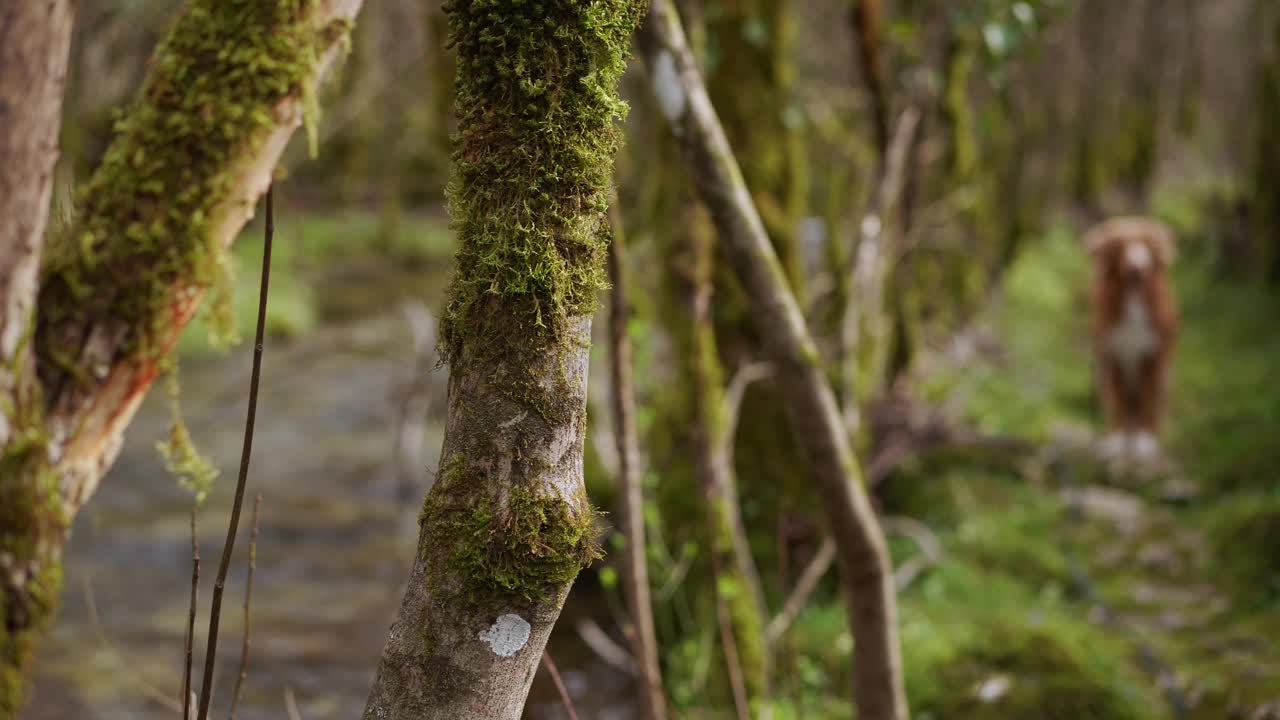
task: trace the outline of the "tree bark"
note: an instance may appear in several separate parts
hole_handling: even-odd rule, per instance
[[[41,408],[30,342],[40,260],[57,153],[62,101],[74,12],[69,0],[46,2],[14,2],[0,7],[0,719],[15,718],[22,701],[22,684],[35,640],[50,617],[60,585],[60,573],[48,540],[61,536],[66,520],[59,512],[30,512],[35,508],[56,508],[56,485],[33,472],[36,461],[28,451],[41,443],[38,421]]]
[[[35,302],[37,273],[57,157],[61,110],[74,12],[69,0],[55,0],[45,3],[7,3],[0,11],[0,219],[0,327],[0,416],[0,448],[7,446],[14,428],[9,416],[21,384],[31,381],[29,346],[21,363],[16,356],[27,334]],[[19,378],[19,368],[26,368],[26,381]]]
[[[890,111],[887,64],[882,48],[882,11],[881,0],[854,0],[851,16],[851,23],[856,42],[856,52],[865,85],[870,98],[874,132],[875,146],[883,164],[890,144]]]
[[[604,286],[607,194],[619,133],[613,121],[622,108],[616,92],[631,34],[644,11],[642,0],[560,0],[531,4],[455,0],[446,6],[458,55],[456,104],[459,126],[450,209],[461,244],[442,327],[444,356],[451,369],[446,429],[439,476],[424,502],[419,544],[404,600],[391,630],[364,713],[367,720],[518,718],[553,626],[578,571],[598,555],[593,512],[586,499],[582,470],[589,335],[597,294]]]
[[[848,602],[849,625],[856,639],[854,655],[854,699],[862,720],[907,720],[907,710],[897,632],[896,603],[885,539],[861,483],[859,469],[840,421],[836,403],[794,297],[787,290],[786,281],[709,100],[670,0],[655,0],[638,39],[659,102],[678,140],[683,144],[695,184],[718,229],[726,253],[746,291],[766,349],[786,397],[792,428],[812,467],[840,554],[842,577]]]
[[[688,207],[690,218],[680,233],[674,260],[681,266],[673,278],[687,313],[676,343],[685,375],[681,380],[690,392],[692,439],[696,470],[706,505],[708,544],[715,597],[726,620],[721,629],[739,716],[764,718],[770,716],[770,654],[764,631],[767,614],[763,591],[742,517],[732,454],[734,420],[730,414],[711,314],[713,291],[714,239],[700,207]]]
[[[70,522],[116,457],[124,431],[181,330],[216,277],[224,252],[249,217],[318,83],[342,46],[361,0],[191,0],[156,54],[139,100],[120,123],[102,163],[82,191],[81,212],[73,228],[48,235],[32,335],[27,317],[4,310],[0,337],[27,337],[34,371],[31,394],[4,410],[10,427],[0,459],[0,603],[5,622],[0,639],[0,718],[12,717],[20,703],[24,670],[42,626],[51,618],[61,578],[60,557]],[[0,265],[0,287],[26,283],[22,270]],[[44,3],[9,3],[27,9]]]
[[[609,317],[611,404],[618,457],[618,473],[621,490],[622,520],[626,541],[623,582],[633,629],[631,643],[642,683],[641,698],[643,717],[649,720],[666,720],[667,710],[659,662],[648,571],[644,517],[644,496],[639,463],[639,444],[635,418],[635,404],[630,343],[627,326],[631,314],[625,264],[625,236],[615,197],[611,210],[612,239],[608,264],[612,293]]]

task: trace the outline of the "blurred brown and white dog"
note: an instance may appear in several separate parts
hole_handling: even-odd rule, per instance
[[[1159,457],[1158,433],[1164,411],[1169,369],[1178,325],[1176,302],[1166,272],[1175,255],[1173,234],[1165,224],[1144,217],[1117,217],[1091,228],[1084,236],[1084,244],[1093,259],[1092,332],[1100,395],[1108,429],[1100,448],[1105,458],[1147,462]]]

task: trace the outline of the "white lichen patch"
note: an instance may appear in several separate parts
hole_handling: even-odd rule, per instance
[[[488,644],[493,652],[502,657],[510,657],[520,650],[527,644],[531,634],[531,626],[527,621],[515,614],[505,614],[498,617],[492,626],[479,634],[479,639]]]
[[[653,64],[652,79],[655,93],[662,111],[667,120],[674,126],[678,127],[679,120],[683,117],[687,101],[685,91],[680,79],[679,73],[674,56],[671,52],[663,50],[657,56]]]

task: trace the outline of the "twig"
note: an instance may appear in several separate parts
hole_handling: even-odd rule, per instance
[[[182,690],[182,720],[191,720],[192,680],[192,673],[194,638],[194,627],[197,605],[200,560],[199,555],[196,528],[196,508],[192,506],[190,522],[191,532],[192,562],[192,576],[188,620],[186,628],[184,672]]]
[[[718,582],[721,576],[715,556],[717,551],[713,548],[711,552],[712,573],[716,584],[715,599],[719,632],[738,720],[751,720],[749,702],[745,685],[745,679],[733,632],[732,620],[726,600]]]
[[[255,497],[249,552],[248,567],[244,604],[243,636],[240,668],[233,692],[229,714],[229,720],[235,720],[237,707],[241,697],[243,685],[248,673],[248,661],[251,644],[251,602],[254,572],[256,568],[256,548],[260,519],[260,509],[262,496],[259,492]]]
[[[766,638],[772,644],[782,637],[793,621],[803,609],[822,578],[832,565],[836,555],[836,545],[830,537],[825,537],[817,552],[804,569],[795,586],[785,601],[782,610],[772,618],[766,628]]]
[[[284,691],[284,701],[287,715],[290,720],[303,720],[297,704],[293,688],[288,686]]]
[[[207,720],[215,665],[222,598],[233,551],[242,508],[251,456],[264,345],[266,310],[269,284],[272,241],[274,232],[273,209],[273,189],[269,184],[266,194],[263,261],[253,360],[240,469],[226,538],[212,597],[205,664],[199,703],[198,720]]]
[[[144,695],[166,709],[176,713],[182,712],[182,704],[175,700],[165,692],[150,683],[130,665],[121,661],[120,670]],[[91,628],[102,648],[119,661],[122,656],[107,637],[102,627],[90,578],[83,576],[83,589]]]
[[[632,380],[632,359],[627,327],[630,313],[625,262],[625,236],[617,195],[615,189],[610,207],[609,218],[613,234],[608,257],[609,278],[613,286],[609,322],[609,362],[613,423],[618,459],[622,517],[626,541],[624,560],[624,588],[634,629],[632,644],[642,686],[642,706],[646,720],[666,720],[666,703],[658,656],[647,561],[639,446],[635,417],[635,398]]]
[[[943,558],[942,546],[936,535],[924,523],[909,517],[896,516],[883,518],[882,525],[886,533],[901,535],[912,539],[920,549],[920,553],[898,567],[894,573],[895,585],[899,593],[905,590],[916,577],[926,569],[941,562]]]
[[[549,653],[544,651],[542,658],[542,663],[547,670],[559,694],[570,719],[571,720],[577,720],[577,716],[575,710],[572,700]]]
[[[859,225],[859,241],[856,252],[850,252],[845,272],[852,280],[842,323],[838,359],[843,376],[841,381],[843,418],[846,428],[851,432],[856,431],[860,423],[859,394],[856,389],[859,347],[871,330],[880,331],[875,325],[881,324],[884,280],[889,271],[893,249],[888,226],[904,192],[907,161],[921,116],[919,109],[909,105],[899,117],[890,143],[886,149],[879,176]],[[882,339],[877,335],[869,339],[874,343]],[[873,345],[871,350],[877,352],[881,349]]]
[[[780,639],[803,609],[822,578],[833,565],[836,555],[836,544],[828,537],[824,539],[816,554],[805,568],[795,586],[785,601],[782,609],[771,620],[766,629],[766,636],[771,645]],[[887,517],[882,520],[882,527],[885,532],[906,536],[915,541],[921,552],[897,568],[894,573],[894,583],[897,591],[902,592],[926,569],[941,562],[943,558],[942,546],[934,533],[923,523],[908,517]]]
[[[725,391],[724,398],[726,409],[726,427],[723,435],[727,443],[732,444],[740,417],[741,407],[746,390],[753,383],[772,376],[774,369],[770,363],[764,362],[753,362],[739,368],[735,373]]]
[[[637,675],[639,671],[638,666],[631,654],[621,645],[616,642],[591,618],[580,618],[575,623],[575,629],[583,644],[598,657],[611,666],[630,675]]]

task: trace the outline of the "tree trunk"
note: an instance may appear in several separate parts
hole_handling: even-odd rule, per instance
[[[627,289],[628,285],[625,263],[624,233],[615,198],[612,205],[611,222],[614,235],[609,254],[609,275],[613,290],[610,308],[609,328],[610,346],[609,364],[614,432],[618,456],[618,470],[622,510],[621,515],[626,541],[623,582],[633,629],[631,643],[642,683],[641,702],[643,717],[649,720],[666,720],[667,710],[659,662],[647,563],[644,515],[644,497],[639,464],[639,445],[635,417],[635,405],[630,344],[627,325],[631,313]]]
[[[684,376],[679,379],[690,394],[692,441],[697,472],[706,505],[713,588],[719,606],[723,607],[728,621],[721,630],[726,647],[733,647],[735,657],[725,653],[736,702],[741,706],[743,695],[749,707],[739,707],[739,717],[765,718],[769,713],[771,668],[768,644],[764,632],[767,613],[760,577],[750,551],[748,536],[743,522],[732,459],[732,426],[711,314],[713,290],[714,238],[700,208],[691,204],[672,258],[681,268],[671,274],[687,312],[675,341]]]
[[[459,124],[450,207],[461,245],[442,327],[444,354],[451,367],[448,413],[439,477],[423,504],[419,545],[406,594],[389,636],[364,713],[368,720],[518,718],[556,618],[579,570],[598,555],[594,517],[583,486],[582,457],[591,312],[604,281],[608,187],[619,134],[614,121],[623,108],[616,93],[631,35],[644,11],[642,0],[553,1],[526,5],[457,0],[446,5],[458,54],[457,112]]]
[[[56,507],[56,487],[47,476],[34,474],[36,461],[27,451],[38,446],[40,402],[32,359],[30,332],[37,290],[37,276],[57,154],[62,101],[74,11],[69,0],[46,2],[9,3],[0,8],[0,719],[14,718],[21,704],[23,678],[36,639],[52,612],[60,586],[60,572],[49,541],[62,535],[66,520],[60,512],[36,513],[28,509]]]
[[[36,293],[36,278],[57,157],[62,101],[74,12],[69,0],[56,0],[45,3],[7,3],[0,11],[0,219],[0,346],[0,409],[0,447],[6,447],[15,428],[8,417],[20,384],[17,369],[25,366],[30,381],[29,351],[19,364],[16,356],[27,335]]]
[[[0,718],[12,717],[19,703],[23,672],[40,627],[51,617],[61,574],[60,555],[71,520],[115,459],[124,431],[178,335],[217,276],[225,251],[249,216],[292,132],[302,123],[303,109],[343,43],[361,0],[192,0],[154,57],[140,100],[120,123],[102,164],[83,190],[79,217],[73,229],[48,236],[32,337],[27,316],[0,315],[0,337],[24,336],[30,343],[34,372],[31,393],[6,408],[8,439],[0,453],[0,605],[6,620],[0,640]],[[12,267],[0,266],[0,287],[10,288],[24,276]],[[3,69],[13,68],[5,55]]]
[[[861,720],[907,720],[907,709],[897,635],[896,604],[885,540],[861,483],[859,469],[840,421],[836,403],[794,297],[787,289],[786,281],[709,100],[670,0],[655,0],[639,38],[657,98],[678,140],[683,144],[695,184],[716,225],[727,256],[751,300],[753,314],[785,396],[794,433],[812,467],[840,554],[842,576],[849,605],[849,624],[856,639],[854,657],[854,697]]]

